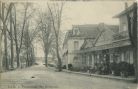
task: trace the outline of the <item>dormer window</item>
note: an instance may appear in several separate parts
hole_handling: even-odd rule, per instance
[[[73,31],[73,35],[78,35],[79,33],[79,29],[78,28],[74,28]]]

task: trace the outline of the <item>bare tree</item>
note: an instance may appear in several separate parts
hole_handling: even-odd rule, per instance
[[[2,43],[3,35],[2,26],[1,28],[2,24],[0,20],[0,72],[2,72]],[[0,3],[0,18],[1,16],[1,8],[2,4],[1,6],[1,0]]]
[[[29,29],[27,27],[27,21],[29,21],[33,14],[34,10],[29,9],[29,7],[32,5],[29,3],[21,3],[21,5],[22,5],[24,9],[23,8],[20,12],[18,11],[17,13],[17,3],[7,3],[5,4],[4,2],[0,2],[0,58],[1,56],[0,61],[0,68],[1,68],[0,70],[2,71],[2,68],[4,65],[5,69],[9,69],[10,64],[12,69],[13,68],[14,52],[14,41],[15,43],[16,51],[17,67],[20,67],[20,54],[22,50],[23,52],[22,48],[23,44],[24,36],[25,29]],[[34,61],[31,59],[34,59],[34,49],[32,43],[32,42],[34,38],[35,37],[31,37],[35,35],[36,34],[32,33],[31,36],[29,36],[30,38],[29,43],[30,43],[29,48],[30,46],[30,52],[28,52],[30,56],[30,61]],[[3,42],[1,41],[4,41],[4,57],[2,61],[2,46]],[[19,19],[22,17],[24,19]],[[7,44],[10,43],[10,45]],[[29,63],[32,64],[32,63],[33,62]],[[4,36],[4,40],[3,38]],[[9,50],[11,51],[8,51]],[[12,56],[9,56],[10,55]],[[9,58],[10,57],[12,58]]]
[[[10,34],[11,46],[11,62],[10,63],[12,69],[13,67],[13,63],[14,55],[13,46],[14,48],[13,42],[14,38],[13,40],[13,31],[12,27],[13,29],[12,22],[12,9],[10,12]]]
[[[1,6],[0,9],[1,7],[1,12],[0,19],[2,23],[2,28],[1,29],[3,33],[4,37],[4,60],[3,58],[5,69],[7,69],[8,71],[9,67],[9,62],[7,56],[8,56],[7,47],[7,34],[8,36],[7,31],[8,30],[7,25],[8,17],[12,7],[12,4],[11,3],[7,5],[7,8],[4,2],[2,2],[0,6]],[[2,37],[1,36],[1,38],[2,38]]]
[[[13,19],[14,31],[14,36],[16,37],[14,37],[16,48],[16,54],[17,64],[17,68],[21,67],[20,66],[20,54],[23,43],[24,29],[25,31],[26,24],[28,20],[32,15],[32,14],[31,12],[28,16],[28,11],[30,4],[31,3],[23,3],[22,5],[24,6],[24,10],[23,14],[24,14],[23,18],[23,22],[22,23],[17,25],[17,20],[18,22],[17,18],[16,14],[17,16],[17,14],[16,10],[17,12],[16,7],[14,3],[14,19],[13,17],[14,21]],[[17,32],[20,31],[19,33]]]
[[[43,12],[39,14],[39,18],[38,25],[39,23],[38,29],[41,31],[40,36],[40,37],[42,41],[44,50],[45,58],[45,66],[48,66],[48,60],[47,62],[48,59],[49,51],[51,47],[51,43],[53,42],[53,34],[51,24],[51,20],[49,16],[49,13],[44,12],[43,14]]]
[[[58,68],[60,72],[62,69],[62,63],[61,58],[59,52],[59,36],[60,34],[61,20],[63,7],[64,3],[58,4],[60,3],[52,3],[51,7],[48,2],[47,4],[49,11],[52,24],[55,35],[55,37],[56,41],[55,39],[56,44],[55,42],[56,46],[56,53],[58,61]]]
[[[29,31],[29,25],[30,27],[29,23],[29,21],[26,26],[26,29],[24,35],[24,43],[26,50],[26,67],[33,65],[35,57],[34,59],[34,50],[33,47],[34,49],[33,44],[33,40],[36,35],[37,35],[37,31],[34,29],[33,31]]]

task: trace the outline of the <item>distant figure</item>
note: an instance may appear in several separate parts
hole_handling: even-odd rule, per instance
[[[93,69],[90,65],[89,70],[89,72],[90,76],[91,76]]]

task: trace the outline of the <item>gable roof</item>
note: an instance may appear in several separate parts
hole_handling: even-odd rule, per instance
[[[81,49],[93,47],[94,45],[94,41],[96,40],[92,39],[85,39],[83,45],[82,43]]]
[[[112,29],[111,26],[104,25],[103,28],[104,28],[100,35],[99,36],[96,42],[95,41],[95,46],[100,45],[112,43],[114,33],[115,34],[117,33],[114,31],[115,29]],[[117,30],[120,28],[117,29],[116,27],[116,31]]]
[[[119,28],[120,27],[116,25],[112,25],[100,24],[102,25],[98,25],[100,26],[98,27],[100,31],[99,32],[97,35],[98,36],[94,39],[85,39],[85,41],[81,48],[81,49],[86,48],[92,47],[95,46],[95,45],[97,42],[101,37],[101,35],[104,35],[104,38],[107,40],[111,39],[110,40],[112,39],[112,35],[118,33]],[[106,35],[105,33],[106,31]],[[109,35],[108,36],[108,34],[109,34]]]

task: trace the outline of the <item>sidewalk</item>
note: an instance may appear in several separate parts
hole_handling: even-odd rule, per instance
[[[69,73],[82,75],[87,76],[96,77],[101,78],[110,79],[122,81],[129,82],[133,82],[134,81],[134,77],[133,76],[126,78],[118,76],[109,75],[105,75],[91,74],[86,72],[86,73],[81,72],[77,72],[64,69],[61,71],[64,72]],[[56,70],[54,67],[48,67],[49,69]]]
[[[134,81],[134,77],[133,76],[125,78],[123,77],[110,75],[105,75],[91,74],[86,72],[86,73],[81,72],[77,72],[63,69],[63,72],[70,73],[83,75],[88,76],[97,77],[101,78],[112,79],[121,81],[132,82]]]

